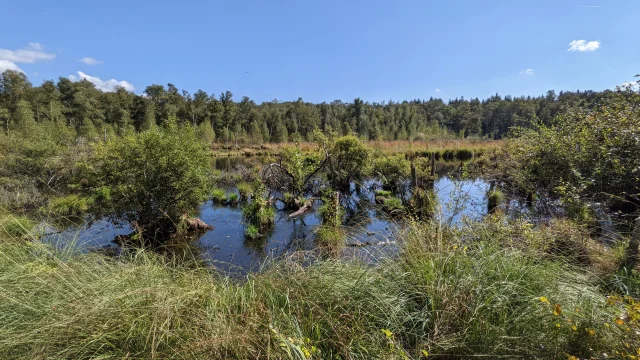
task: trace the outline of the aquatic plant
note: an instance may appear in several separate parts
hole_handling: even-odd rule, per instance
[[[238,192],[240,196],[240,199],[244,201],[249,199],[252,195],[253,186],[249,183],[245,182],[241,182],[236,185]]]
[[[249,239],[255,239],[259,237],[260,237],[259,228],[254,225],[250,225],[252,224],[248,225],[247,225],[245,229],[245,236]]]
[[[46,210],[53,215],[60,216],[79,216],[88,212],[93,201],[93,199],[75,194],[54,198],[50,199],[49,203]]]
[[[500,189],[494,188],[488,192],[488,212],[491,213],[495,212],[501,204],[503,204],[505,200],[505,196],[504,195]]]
[[[226,191],[224,189],[216,188],[214,189],[213,189],[211,193],[211,197],[214,203],[222,204],[226,201],[227,197]]]
[[[232,205],[237,205],[239,202],[240,197],[237,193],[233,192],[230,193],[226,195],[227,201],[226,199],[227,203],[228,203]]]

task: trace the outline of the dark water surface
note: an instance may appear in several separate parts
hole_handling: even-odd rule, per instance
[[[214,228],[193,241],[190,245],[198,250],[202,259],[207,263],[225,272],[241,272],[256,271],[270,259],[314,250],[314,231],[322,223],[315,211],[294,220],[288,219],[289,211],[280,210],[276,212],[276,221],[273,230],[261,239],[251,240],[245,238],[244,234],[245,226],[240,206],[215,205],[210,201],[200,206],[199,217]],[[369,189],[374,182],[370,180],[364,184],[363,190],[354,194],[351,202],[359,204],[349,212],[350,216],[345,227],[347,234],[347,245],[338,256],[346,258],[356,258],[371,262],[386,255],[397,253],[397,248],[394,241],[403,224],[392,220],[374,208],[373,192]],[[441,207],[436,216],[439,221],[453,225],[459,224],[464,218],[479,220],[487,213],[487,192],[490,184],[482,180],[459,180],[444,175],[435,182],[434,188]],[[87,251],[97,249],[119,249],[113,240],[117,235],[125,235],[131,232],[131,228],[126,224],[113,224],[106,220],[100,220],[80,226],[71,226],[58,233],[48,228],[49,234],[44,237],[44,241],[53,243],[65,247],[71,243]],[[219,167],[232,166],[237,160],[233,160]],[[364,243],[368,246],[349,246]]]

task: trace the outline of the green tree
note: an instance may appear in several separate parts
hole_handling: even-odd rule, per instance
[[[348,189],[352,181],[360,180],[366,174],[371,156],[371,151],[362,141],[355,136],[345,136],[335,140],[331,147],[329,162],[329,172],[328,176],[330,181],[336,189]]]
[[[101,195],[97,204],[98,213],[133,222],[143,229],[143,236],[148,239],[162,239],[171,233],[175,232],[184,215],[192,211],[207,198],[209,187],[209,152],[197,138],[192,128],[188,127],[180,129],[170,124],[167,128],[154,129],[96,145],[94,157],[89,165],[93,180],[94,187]]]

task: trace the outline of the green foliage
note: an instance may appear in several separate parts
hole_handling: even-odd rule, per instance
[[[336,193],[331,196],[323,198],[323,205],[318,209],[318,213],[325,227],[331,227],[336,228],[341,227],[345,213],[344,209],[336,199],[337,193]]]
[[[237,193],[233,192],[232,192],[227,195],[227,202],[233,205],[234,205],[238,204],[239,200],[239,196]]]
[[[351,181],[360,180],[368,172],[368,168],[371,157],[371,151],[359,138],[350,135],[336,139],[331,146],[329,164],[330,164],[328,177],[334,188],[339,189],[348,189]]]
[[[400,216],[404,214],[404,206],[401,199],[397,197],[392,197],[385,199],[382,205],[382,210],[393,216]]]
[[[253,193],[253,189],[252,185],[246,182],[241,182],[236,185],[238,191],[241,199],[245,200],[249,199],[252,195]]]
[[[323,225],[316,228],[315,233],[315,244],[325,251],[335,253],[341,249],[344,248],[346,239],[346,234],[343,228],[338,226],[338,227],[331,225]]]
[[[280,155],[281,160],[279,164],[290,178],[290,185],[288,190],[292,193],[293,197],[297,198],[303,194],[304,188],[312,175],[316,173],[323,164],[320,153],[318,152],[302,152],[299,145],[282,148]]]
[[[287,261],[273,264],[258,274],[250,274],[240,283],[213,273],[207,268],[179,267],[150,252],[140,251],[116,261],[98,253],[60,252],[39,243],[0,242],[0,286],[8,296],[0,297],[0,332],[3,336],[0,358],[15,359],[50,358],[257,358],[363,358],[386,359],[418,358],[422,356],[466,358],[595,358],[640,348],[637,299],[602,293],[598,277],[564,262],[562,256],[545,256],[539,245],[574,237],[561,228],[534,228],[526,223],[508,223],[499,217],[483,222],[456,229],[443,229],[434,224],[409,224],[398,256],[373,266],[351,261],[331,260],[300,264]],[[334,228],[319,238],[335,242]]]
[[[410,163],[403,154],[397,154],[397,155],[382,157],[375,159],[373,167],[373,174],[381,179],[384,185],[388,186],[393,189],[398,189],[402,182],[410,177]]]
[[[496,188],[491,190],[488,193],[488,212],[491,213],[495,211],[500,205],[504,203],[505,199],[503,192],[499,189]]]
[[[378,189],[374,191],[376,197],[390,197],[394,194],[392,192],[387,190],[382,189]]]
[[[76,194],[50,199],[47,209],[50,213],[59,216],[79,216],[88,212],[93,201],[91,198],[84,197]],[[104,193],[103,196],[99,198],[104,200]]]
[[[129,221],[136,221],[140,226],[148,231],[167,233],[173,232],[183,215],[190,212],[206,200],[210,186],[208,181],[209,161],[208,152],[198,140],[190,127],[180,129],[172,126],[161,129],[154,129],[141,133],[131,135],[95,146],[95,154],[86,168],[92,176],[90,183],[93,188],[109,188],[109,200],[97,202],[94,211]]]
[[[213,200],[214,203],[222,204],[223,203],[227,200],[227,195],[225,189],[216,188],[212,190],[211,196]]]
[[[535,130],[519,129],[514,130],[514,137],[508,144],[501,159],[500,170],[507,174],[512,182],[529,191],[538,189],[542,189],[567,200],[585,198],[615,201],[638,201],[630,199],[639,192],[640,174],[636,165],[640,162],[640,143],[637,139],[637,135],[640,131],[640,116],[636,108],[640,95],[630,93],[613,94],[594,109],[582,108],[573,108],[558,118],[552,126],[539,125]]]
[[[275,222],[275,210],[272,204],[270,204],[268,199],[265,198],[265,188],[263,184],[257,183],[253,192],[255,195],[250,202],[243,207],[243,215],[248,224],[256,227],[260,232],[271,228]]]
[[[258,227],[250,224],[251,225],[247,225],[245,229],[245,236],[249,239],[255,239],[260,237],[260,235]]]

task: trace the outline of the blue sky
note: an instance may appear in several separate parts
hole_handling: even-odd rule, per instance
[[[435,97],[486,97],[496,93],[518,95],[540,95],[548,90],[605,89],[634,80],[634,75],[640,72],[640,45],[637,38],[640,0],[604,0],[478,1],[446,0],[291,1],[287,0],[215,1],[196,0],[170,1],[40,1],[4,1],[0,6],[4,15],[0,27],[0,69],[17,68],[25,72],[34,84],[61,76],[86,77],[105,90],[117,83],[141,93],[147,85],[172,83],[193,93],[198,89],[216,93],[230,89],[238,99],[245,94],[257,101],[302,99],[315,102],[361,98],[367,101],[398,100]],[[93,64],[82,62],[83,57],[95,59]]]

